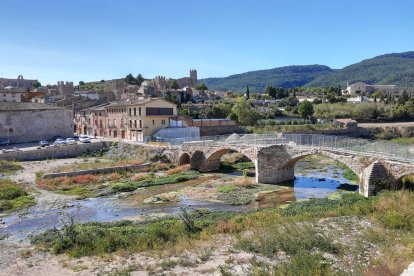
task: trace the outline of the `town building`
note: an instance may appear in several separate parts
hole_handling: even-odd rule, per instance
[[[394,93],[399,92],[399,88],[395,85],[373,85],[367,84],[363,82],[357,82],[350,85],[348,83],[347,88],[348,94],[353,95],[357,94],[364,95],[370,94],[376,91],[382,90],[383,91],[387,93]]]
[[[170,118],[177,116],[177,106],[163,99],[142,98],[140,99],[115,102],[81,110],[75,112],[75,123],[76,133],[93,136],[98,136],[111,139],[115,139],[135,141],[141,141],[149,140],[158,130],[170,127]]]
[[[39,81],[37,80],[29,80],[24,79],[22,75],[20,75],[16,78],[18,79],[0,78],[0,89],[13,88],[18,88],[29,89],[33,87],[33,85],[37,83]]]
[[[27,92],[25,88],[12,88],[8,87],[8,88],[0,90],[0,102],[22,102],[22,99],[23,97]]]
[[[72,110],[44,104],[24,102],[23,103],[11,102],[0,102],[0,137],[4,137],[9,138],[10,142],[13,143],[36,142],[42,140],[52,140],[54,136],[61,136],[65,138],[73,136],[73,114]]]

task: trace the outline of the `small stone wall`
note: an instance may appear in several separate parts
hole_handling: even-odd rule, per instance
[[[50,179],[60,177],[66,177],[64,176],[70,177],[82,175],[93,174],[97,174],[110,173],[122,171],[128,171],[136,169],[146,168],[150,166],[152,164],[150,163],[146,163],[142,164],[130,165],[120,166],[110,167],[93,169],[85,170],[81,170],[72,172],[68,172],[54,173],[44,174],[41,179]]]
[[[10,152],[0,153],[0,160],[17,161],[29,161],[50,159],[54,159],[76,157],[86,153],[96,152],[103,149],[108,149],[111,143],[107,142],[100,141],[98,142],[83,144],[70,145],[54,147],[48,147],[40,149],[31,150],[23,151],[24,150]]]

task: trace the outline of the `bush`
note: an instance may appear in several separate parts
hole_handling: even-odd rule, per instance
[[[7,179],[0,179],[0,212],[12,211],[24,208],[34,204],[35,202],[33,197],[29,195],[24,189],[12,181]]]

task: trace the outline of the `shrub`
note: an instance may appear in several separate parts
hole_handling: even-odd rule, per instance
[[[271,257],[279,251],[283,251],[292,256],[299,255],[304,251],[309,251],[318,249],[324,252],[328,252],[337,253],[340,249],[332,243],[331,239],[319,232],[311,225],[293,223],[292,221],[284,224],[266,226],[263,233],[248,237],[243,237],[239,239],[238,244],[239,247],[249,252],[258,253]]]
[[[12,211],[24,208],[29,206],[35,204],[34,198],[27,193],[24,189],[17,184],[10,180],[6,179],[0,179],[0,212]]]

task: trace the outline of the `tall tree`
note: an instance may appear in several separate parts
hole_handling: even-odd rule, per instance
[[[124,78],[126,79],[124,79],[127,84],[135,84],[136,82],[136,80],[131,73],[129,74]]]
[[[179,89],[179,86],[177,80],[173,80],[170,85],[170,88],[173,89]]]
[[[136,84],[140,86],[144,80],[145,80],[141,74],[137,74],[139,75],[136,77]]]
[[[249,100],[250,98],[250,93],[249,88],[247,85],[246,94],[246,99]]]

